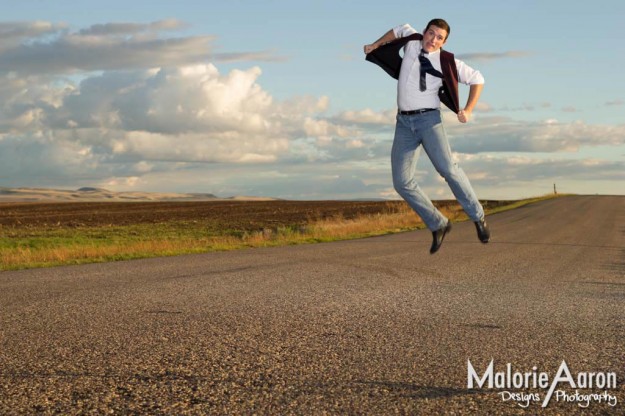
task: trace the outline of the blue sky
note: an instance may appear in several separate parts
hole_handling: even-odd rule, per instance
[[[560,192],[625,194],[625,81],[623,76],[625,3],[616,0],[588,3],[559,1],[523,1],[437,2],[393,1],[384,6],[378,1],[116,1],[22,1],[4,7],[0,30],[0,186],[74,188],[93,185],[119,191],[209,192],[224,196],[244,194],[299,199],[398,198],[391,186],[389,157],[396,107],[395,82],[363,58],[362,45],[372,42],[393,26],[408,22],[419,31],[432,17],[444,17],[452,27],[446,48],[483,73],[487,83],[471,123],[462,125],[444,111],[446,127],[456,158],[470,178],[480,198],[517,198],[548,193],[556,182]],[[433,198],[451,198],[451,194],[424,154],[419,161],[420,183]],[[466,100],[468,88],[461,86],[461,101]]]

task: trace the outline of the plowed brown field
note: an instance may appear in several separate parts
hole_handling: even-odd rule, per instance
[[[360,215],[397,212],[408,208],[403,201],[204,201],[202,202],[104,202],[28,203],[0,203],[0,226],[5,228],[76,227],[120,226],[139,224],[151,224],[175,222],[209,222],[222,225],[230,229],[252,230],[268,227],[303,225],[312,221],[329,218],[341,218],[350,219]],[[504,203],[497,201],[484,201],[484,205],[490,208]],[[456,201],[438,201],[437,206],[456,205]]]

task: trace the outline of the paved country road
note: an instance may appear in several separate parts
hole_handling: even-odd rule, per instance
[[[613,407],[604,401],[591,401],[584,414],[624,414],[625,404],[625,197],[575,196],[549,200],[489,217],[493,238],[487,246],[479,243],[472,223],[457,223],[437,254],[429,255],[431,235],[427,230],[352,241],[13,272],[0,272],[0,414],[349,414],[579,414],[587,398],[613,397],[619,402]],[[468,388],[468,359],[481,379],[493,359],[494,373],[505,372],[509,362],[513,373],[546,373],[551,384],[564,360],[574,379],[616,375],[617,386],[578,390],[577,402],[566,402],[554,393],[548,407],[540,408],[548,388]],[[555,390],[574,400],[575,389],[561,382]],[[505,390],[530,403],[515,402]]]

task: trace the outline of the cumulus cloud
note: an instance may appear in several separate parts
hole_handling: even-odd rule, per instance
[[[0,171],[2,172],[3,182],[15,186],[35,186],[57,185],[70,182],[78,178],[91,181],[110,175],[110,166],[98,164],[88,147],[81,144],[55,140],[50,133],[36,133],[17,136],[9,135],[0,135]]]
[[[445,127],[454,149],[461,153],[518,152],[542,153],[577,152],[583,147],[604,146],[618,146],[625,145],[625,124],[617,125],[605,125],[589,124],[581,121],[569,122],[560,122],[554,119],[539,121],[526,121],[504,116],[489,115],[495,111],[485,104],[483,108],[478,108],[477,117],[468,124],[459,124],[454,114],[448,111],[442,111]],[[368,109],[363,110],[342,112],[331,120],[362,132],[392,135],[396,110],[389,110],[378,112]],[[488,113],[483,115],[478,113]]]
[[[76,91],[66,97],[59,109],[49,111],[48,120],[55,129],[57,137],[89,144],[115,156],[128,155],[145,160],[223,162],[247,162],[272,161],[288,150],[289,132],[303,126],[295,119],[281,120],[274,115],[273,99],[256,81],[261,72],[260,68],[254,67],[248,70],[234,70],[223,77],[213,64],[138,72],[111,72],[84,80]]]
[[[293,97],[279,103],[256,82],[263,71],[258,67],[242,70],[233,70],[223,76],[213,64],[200,65],[137,71],[109,71],[86,78],[78,85],[32,76],[19,78],[14,75],[5,75],[4,87],[0,92],[2,112],[0,119],[0,134],[45,134],[51,142],[86,149],[93,157],[93,163],[123,163],[125,170],[142,162],[195,163],[266,163],[281,160],[315,160],[336,158],[350,149],[360,152],[367,151],[366,138],[359,138],[359,131],[324,119],[321,115],[328,107],[328,97]],[[18,141],[9,141],[4,145],[22,148]]]
[[[145,131],[156,133],[176,134],[189,132],[222,133],[233,131],[250,134],[262,134],[268,132],[272,126],[266,115],[271,111],[272,99],[256,82],[261,73],[260,68],[254,67],[248,70],[234,70],[223,77],[213,64],[130,72],[111,72],[85,79],[76,91],[65,98],[62,109],[54,113],[56,127],[71,126],[78,128],[113,128],[128,131]]]
[[[45,125],[47,113],[62,105],[63,99],[75,89],[71,84],[50,77],[38,76],[19,77],[13,74],[0,74],[0,133],[26,133],[40,131]]]
[[[387,126],[390,124],[394,123],[397,112],[394,110],[390,110],[379,112],[369,109],[363,109],[365,110],[353,111],[346,111],[339,114],[337,119],[345,123],[354,123],[364,125],[370,124],[371,125],[383,125]]]
[[[389,159],[396,110],[355,109],[328,115],[331,100],[325,96],[294,96],[279,100],[261,86],[262,70],[258,65],[221,74],[214,62],[273,61],[281,60],[275,51],[215,52],[212,36],[169,38],[168,32],[183,29],[186,23],[173,19],[149,23],[106,23],[71,32],[65,25],[44,22],[0,23],[0,175],[5,186],[64,186],[68,184],[152,190],[205,191],[224,195],[239,194],[266,195],[290,198],[344,198],[396,196],[391,188]],[[472,123],[460,124],[451,112],[443,111],[447,130],[459,160],[476,186],[503,189],[522,180],[547,180],[568,177],[589,178],[599,180],[622,180],[623,163],[583,158],[560,160],[556,152],[575,152],[587,146],[624,145],[625,125],[606,126],[548,120],[541,122],[522,121],[496,115],[499,110],[481,102]],[[419,162],[420,184],[433,196],[446,197],[447,189],[424,156]],[[65,75],[79,72],[80,82]],[[540,152],[540,159],[529,155]],[[554,154],[548,161],[544,154]]]
[[[617,146],[625,144],[625,125],[591,125],[580,121],[567,123],[561,123],[556,120],[547,120],[542,122],[520,121],[504,117],[481,117],[477,122],[465,126],[449,123],[448,131],[453,141],[454,149],[463,153],[498,152],[578,152],[582,147],[601,146],[606,145]]]
[[[610,161],[595,159],[560,159],[555,157],[547,158],[536,158],[526,155],[507,157],[499,155],[455,155],[469,175],[472,182],[495,187],[495,184],[514,183],[521,181],[530,182],[540,180],[580,179],[585,180],[620,180],[625,179],[625,163],[618,161]]]

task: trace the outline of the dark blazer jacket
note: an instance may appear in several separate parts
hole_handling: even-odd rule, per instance
[[[398,80],[402,62],[402,58],[399,53],[400,50],[408,41],[419,40],[423,39],[421,34],[416,33],[412,35],[394,40],[379,47],[372,52],[366,55],[366,60],[378,65],[393,78]],[[459,112],[458,78],[454,55],[441,49],[440,58],[443,77],[443,85],[439,90],[438,95],[442,103],[455,113]]]

